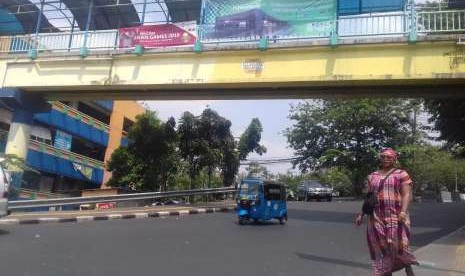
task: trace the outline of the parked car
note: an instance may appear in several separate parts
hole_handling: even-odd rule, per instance
[[[180,204],[180,201],[171,199],[166,201],[165,200],[164,205],[176,205]]]
[[[9,178],[7,174],[4,170],[2,166],[4,159],[0,159],[0,217],[6,216],[9,214],[8,209],[8,198],[9,182]]]
[[[287,193],[287,200],[290,201],[295,201],[296,199],[295,193],[291,190],[288,190]]]
[[[316,200],[326,199],[327,201],[331,201],[333,195],[334,189],[324,184],[323,184],[318,180],[308,180],[303,182],[298,186],[297,197],[299,201],[303,200],[307,201],[311,199],[318,199]]]

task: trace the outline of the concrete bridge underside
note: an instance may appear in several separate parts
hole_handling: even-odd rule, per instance
[[[345,45],[333,48],[327,46],[271,49],[262,52],[257,50],[238,50],[206,51],[200,54],[182,50],[175,52],[148,52],[140,56],[128,53],[92,55],[86,58],[62,54],[42,54],[36,61],[21,57],[0,56],[0,83],[1,87],[20,88],[26,92],[43,94],[48,100],[75,99],[154,99],[171,100],[180,99],[268,99],[370,96],[435,97],[465,97],[465,45],[459,45],[454,41],[424,41],[416,44],[396,43],[357,45]]]

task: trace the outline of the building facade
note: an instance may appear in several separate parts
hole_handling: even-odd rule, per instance
[[[71,196],[80,195],[82,190],[103,188],[112,175],[104,169],[106,163],[115,149],[122,145],[128,145],[127,132],[137,116],[145,111],[143,107],[134,101],[88,101],[84,102],[56,101],[51,103],[51,111],[44,113],[35,113],[33,121],[27,154],[26,163],[30,169],[24,172],[21,188],[46,193],[56,193]],[[5,152],[8,136],[13,118],[13,111],[6,106],[0,106],[0,152]]]

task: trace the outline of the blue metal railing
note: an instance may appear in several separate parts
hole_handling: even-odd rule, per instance
[[[374,14],[341,16],[335,21],[311,23],[308,28],[312,30],[305,36],[275,36],[265,37],[270,43],[278,43],[284,41],[326,39],[335,37],[340,39],[364,37],[383,37],[390,36],[416,38],[417,33],[422,35],[456,33],[465,33],[465,10],[408,10],[401,12],[394,12]],[[84,48],[88,50],[114,50],[119,48],[118,30],[104,30],[106,31],[69,32],[22,35],[0,37],[0,53],[26,53],[31,51],[44,52],[79,52]],[[224,43],[228,44],[241,43],[256,43],[264,38],[258,35],[248,36],[235,36],[218,38],[214,36],[215,25],[199,25],[198,41],[203,44],[213,44]]]

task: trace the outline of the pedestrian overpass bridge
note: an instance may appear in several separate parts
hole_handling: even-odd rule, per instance
[[[465,33],[465,6],[417,7],[414,0],[408,2],[395,12],[364,13],[361,6],[357,15],[347,15],[342,11],[330,12],[327,21],[311,21],[308,26],[318,31],[308,36],[265,36],[269,27],[283,22],[270,22],[252,9],[248,14],[262,19],[261,35],[216,39],[207,37],[208,31],[217,28],[204,23],[202,1],[164,1],[167,10],[157,1],[145,1],[137,6],[130,0],[120,0],[105,4],[100,1],[61,0],[39,1],[7,1],[10,6],[0,5],[0,105],[14,111],[5,152],[25,159],[27,153],[33,114],[49,109],[50,105],[45,101],[110,99],[122,100],[253,99],[317,98],[334,97],[465,97],[465,44],[462,37]],[[158,5],[166,16],[164,24],[195,20],[201,23],[193,28],[197,30],[196,41],[185,46],[161,48],[144,48],[138,44],[121,48],[122,28],[146,27],[146,7],[148,2]],[[328,1],[335,8],[348,1]],[[10,32],[16,28],[15,34],[1,34],[8,24]],[[66,21],[70,23],[66,28],[52,23],[62,23]],[[245,13],[235,13],[236,19]],[[56,19],[59,13],[67,16]]]
[[[39,51],[38,56],[32,59],[25,53],[0,53],[0,87],[17,88],[29,93],[40,94],[49,100],[72,99],[162,99],[166,100],[205,99],[255,99],[298,98],[369,96],[465,96],[463,90],[465,75],[465,48],[459,35],[449,35],[419,36],[416,43],[409,43],[408,37],[368,37],[361,39],[341,39],[337,46],[331,44],[329,39],[270,43],[266,50],[260,48],[260,44],[248,43],[214,44],[204,45],[201,52],[194,50],[194,46],[168,49],[152,49],[136,54],[131,50],[91,50],[84,58],[79,52]]]
[[[0,31],[0,88],[15,88],[29,95],[44,97],[48,100],[75,99],[157,99],[174,100],[197,99],[256,99],[373,96],[397,96],[414,97],[437,96],[464,96],[465,60],[465,21],[465,8],[460,5],[418,5],[413,1],[407,1],[402,11],[364,13],[348,15],[342,10],[334,11],[335,17],[327,21],[310,23],[315,32],[304,36],[257,36],[212,38],[207,35],[219,26],[208,25],[206,12],[211,10],[200,6],[199,0],[188,1],[167,1],[168,14],[164,11],[166,22],[195,20],[201,23],[191,27],[196,31],[195,44],[173,47],[144,49],[140,44],[122,47],[122,39],[126,34],[120,26],[134,28],[160,22],[146,22],[151,13],[146,9],[153,0],[140,5],[124,0],[106,6],[92,0],[81,8],[75,0],[49,0],[40,5],[27,1],[22,4],[9,3],[7,15],[13,18],[26,34],[6,35]],[[72,13],[73,23],[66,27],[56,24],[66,22],[56,18],[56,12]],[[329,2],[340,8],[348,3],[341,0]]]

